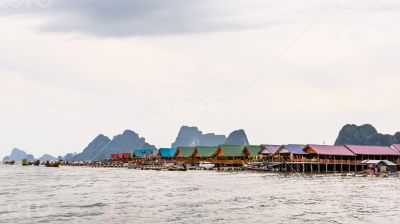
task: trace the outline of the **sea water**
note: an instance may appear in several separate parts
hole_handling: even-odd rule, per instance
[[[243,172],[192,171],[183,172],[130,170],[126,169],[75,167],[64,167],[58,168],[10,166],[0,165],[0,223],[200,223],[354,223],[400,223],[400,178],[393,177],[385,178],[325,176],[313,176],[297,174],[289,175]]]

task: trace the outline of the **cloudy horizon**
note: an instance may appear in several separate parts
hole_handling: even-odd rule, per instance
[[[400,31],[394,27],[400,19],[400,0],[304,1],[223,0],[219,1],[205,0],[137,0],[133,1],[123,0],[110,1],[98,0],[0,0],[0,24],[2,31],[0,38],[0,77],[1,129],[0,157],[4,158],[15,146],[38,157],[46,153],[56,156],[75,151],[79,152],[100,133],[111,138],[127,129],[135,131],[148,142],[157,146],[170,146],[182,125],[197,126],[201,131],[227,135],[236,129],[245,129],[252,144],[318,143],[332,144],[344,124],[372,124],[382,133],[393,134],[400,129],[396,120],[400,111],[397,98],[400,80],[398,64]]]

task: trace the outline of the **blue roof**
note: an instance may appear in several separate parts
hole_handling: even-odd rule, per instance
[[[174,157],[176,150],[176,148],[160,148],[159,151],[160,149],[160,153],[161,157]]]
[[[135,152],[135,156],[138,157],[143,157],[147,155],[151,155],[153,152],[153,150],[151,149],[136,149]]]
[[[308,154],[303,150],[305,147],[305,145],[298,145],[291,144],[287,145],[284,145],[285,148],[289,151],[294,154]]]

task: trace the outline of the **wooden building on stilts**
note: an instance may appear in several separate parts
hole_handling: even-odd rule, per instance
[[[174,157],[178,163],[179,162],[187,163],[191,164],[195,162],[194,159],[194,155],[195,147],[177,147]]]
[[[277,151],[278,151],[281,146],[282,145],[277,145],[263,144],[265,145],[261,145],[261,150],[259,154],[261,158],[265,161],[273,162],[273,157]]]
[[[303,172],[317,173],[340,172],[350,172],[355,170],[356,160],[356,155],[347,148],[348,147],[342,146],[318,145],[309,144],[305,146],[304,150],[307,154],[304,159],[304,168]]]
[[[306,158],[307,153],[304,151],[305,145],[302,145],[291,144],[287,145],[282,145],[276,152],[273,157],[273,159],[280,163],[279,168],[278,166],[279,171],[294,172],[303,172],[305,171],[304,162]]]
[[[366,170],[367,166],[363,163],[363,161],[368,160],[384,160],[392,162],[393,164],[400,165],[400,152],[395,149],[391,147],[379,146],[370,146],[350,145],[346,145],[344,146],[350,150],[350,151],[356,155],[355,162],[354,170],[351,171],[356,171]]]
[[[239,145],[219,145],[217,151],[214,156],[216,158],[216,162],[219,164],[223,164],[226,166],[241,166],[248,161],[248,157],[250,157],[250,153],[246,150],[245,146]]]
[[[213,158],[216,153],[218,149],[218,147],[216,146],[196,146],[194,152],[193,151],[193,156],[197,161],[204,160],[208,160],[211,158]]]
[[[249,159],[259,160],[261,157],[261,146],[259,145],[248,145],[250,146],[245,146],[244,149],[246,155],[248,155]]]

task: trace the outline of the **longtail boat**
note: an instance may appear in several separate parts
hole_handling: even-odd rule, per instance
[[[14,165],[15,163],[15,161],[13,160],[9,161],[5,161],[4,164],[7,165]]]
[[[21,162],[22,166],[29,166],[33,164],[29,161],[25,159],[24,158]]]
[[[48,162],[44,165],[47,167],[59,167],[60,166],[60,162],[50,162],[52,163]]]

